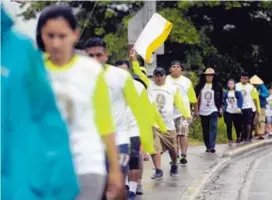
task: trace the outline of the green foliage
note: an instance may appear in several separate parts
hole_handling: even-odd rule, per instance
[[[200,38],[199,34],[194,26],[189,20],[184,17],[180,11],[180,10],[174,8],[168,9],[170,8],[167,8],[160,11],[160,14],[166,18],[167,18],[167,20],[173,23],[173,28],[169,37],[169,40],[173,42],[183,43],[192,44],[196,44],[200,43]]]
[[[230,78],[237,79],[241,71],[245,70],[257,74],[268,83],[272,80],[270,71],[272,63],[271,51],[272,19],[272,1],[262,1],[258,2],[254,1],[157,1],[157,11],[168,20],[173,23],[173,29],[165,45],[166,49],[174,44],[178,44],[175,54],[182,58],[191,71],[199,72],[208,66],[214,67],[219,74],[223,82]],[[111,57],[111,62],[115,62],[116,59],[127,58],[128,54],[127,41],[127,29],[129,20],[143,6],[143,1],[59,1],[59,2],[68,4],[73,7],[81,10],[77,14],[78,23],[81,30],[81,37],[77,47],[81,48],[86,40],[90,37],[97,36],[105,38],[108,44]],[[26,19],[34,18],[37,13],[46,6],[56,2],[50,1],[33,1],[22,5],[30,5],[23,14]],[[116,8],[125,5],[129,6],[129,10],[124,10]],[[226,24],[234,26],[232,29],[223,29]]]

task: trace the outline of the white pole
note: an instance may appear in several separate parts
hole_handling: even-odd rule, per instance
[[[144,23],[146,24],[152,16],[155,12],[156,14],[156,1],[145,1],[146,13],[144,16],[145,16]],[[153,60],[152,65],[145,64],[145,66],[149,75],[152,74],[154,69],[156,68],[157,64],[157,56],[156,51],[153,55]]]

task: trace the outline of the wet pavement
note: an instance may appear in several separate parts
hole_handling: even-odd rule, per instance
[[[272,147],[269,154],[264,158],[261,161],[258,165],[256,171],[254,171],[253,180],[252,178],[249,190],[249,200],[271,200],[272,198]]]
[[[180,165],[179,170],[179,177],[172,177],[169,175],[170,167],[170,158],[168,153],[163,154],[162,159],[162,166],[164,173],[164,177],[159,180],[153,180],[149,177],[154,173],[153,164],[151,160],[144,163],[143,185],[144,189],[144,195],[137,198],[140,200],[170,200],[179,200],[184,192],[190,185],[194,181],[200,177],[206,170],[215,165],[218,160],[229,147],[226,145],[217,145],[216,149],[217,151],[215,154],[207,153],[206,154],[204,145],[202,146],[190,146],[188,152],[188,164],[184,166],[185,165]]]
[[[199,198],[201,200],[267,200],[272,200],[272,146],[269,147],[265,147],[257,151],[250,153],[239,158],[225,167],[222,171],[216,175],[214,179],[209,182],[204,188]]]

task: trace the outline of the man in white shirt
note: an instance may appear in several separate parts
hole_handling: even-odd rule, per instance
[[[145,122],[141,115],[141,110],[138,106],[138,102],[139,96],[134,83],[132,76],[128,72],[124,70],[111,65],[107,64],[108,59],[108,55],[105,41],[100,38],[90,38],[85,44],[85,50],[88,55],[96,60],[104,66],[104,70],[103,74],[108,85],[110,89],[110,98],[112,107],[112,111],[116,128],[116,143],[119,148],[119,163],[123,174],[124,182],[128,171],[129,155],[129,149],[130,139],[128,131],[128,118],[127,111],[128,105],[131,110],[137,122],[140,132],[145,132]],[[125,198],[125,191],[119,196],[123,199]]]
[[[253,119],[254,118],[253,114],[253,110],[257,109],[257,113],[260,113],[260,110],[259,97],[258,93],[254,86],[249,83],[249,77],[248,73],[243,73],[241,76],[241,82],[236,84],[236,90],[242,92],[243,98],[242,115],[243,113],[243,131],[241,140],[243,140],[246,142],[251,142],[251,134]]]
[[[178,89],[188,109],[191,107],[190,104],[192,105],[193,109],[196,114],[198,111],[197,100],[194,88],[190,79],[182,75],[184,71],[184,66],[178,61],[174,61],[171,63],[170,70],[170,75],[168,75],[166,80],[171,83],[177,86]],[[184,119],[179,112],[175,108],[174,112],[174,116],[177,136],[177,146],[182,148],[181,149],[181,156],[180,163],[182,164],[186,164],[187,162],[187,158],[188,141],[189,127],[189,123],[185,120]],[[179,148],[177,148],[178,154],[179,157]]]
[[[178,173],[177,161],[176,136],[175,126],[174,119],[174,105],[183,116],[186,120],[191,119],[190,109],[184,105],[183,101],[178,90],[175,85],[170,83],[166,82],[166,74],[164,68],[156,68],[153,73],[153,77],[154,83],[150,84],[148,88],[148,93],[154,101],[166,125],[167,129],[167,133],[162,133],[156,128],[154,129],[155,145],[155,152],[152,156],[153,162],[156,169],[155,174],[150,178],[155,179],[161,178],[163,176],[163,172],[161,169],[161,154],[168,149],[172,162],[170,173],[171,176],[176,176]]]

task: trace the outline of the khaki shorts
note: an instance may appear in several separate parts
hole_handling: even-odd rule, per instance
[[[177,136],[184,136],[188,137],[189,131],[189,127],[188,123],[183,123],[183,121],[184,121],[182,117],[178,117],[180,118],[177,118],[174,120],[176,131]]]
[[[167,131],[167,133],[161,133],[158,129],[154,128],[153,130],[154,136],[154,144],[155,154],[157,153],[161,153],[166,151],[167,150],[176,150],[177,146],[176,137],[176,132],[175,130]]]
[[[265,123],[266,121],[266,109],[263,109],[262,107],[261,112],[259,116],[259,123]]]

